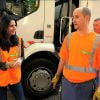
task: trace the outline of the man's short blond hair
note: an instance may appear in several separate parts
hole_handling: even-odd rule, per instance
[[[82,15],[89,16],[91,17],[91,10],[87,7],[78,7],[80,8],[76,8],[76,10],[79,10],[84,14]]]

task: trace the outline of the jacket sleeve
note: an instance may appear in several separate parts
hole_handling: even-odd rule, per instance
[[[0,62],[0,69],[2,70],[6,70],[7,69],[6,65],[7,67],[6,62]]]
[[[21,41],[21,56],[24,60],[24,43],[22,38]]]

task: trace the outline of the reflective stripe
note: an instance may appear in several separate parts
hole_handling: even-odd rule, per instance
[[[66,65],[65,67],[69,70],[71,70],[81,72],[82,72],[95,73],[97,71],[95,69],[91,67],[87,68],[86,67],[74,66]]]
[[[90,56],[90,65],[91,67],[93,63],[93,59],[94,53],[95,51],[98,46],[98,44],[100,40],[100,35],[96,34],[95,39],[93,45],[92,52]]]
[[[11,57],[17,56],[17,54],[10,54],[10,58]]]

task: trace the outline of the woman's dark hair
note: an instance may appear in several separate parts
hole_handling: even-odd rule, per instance
[[[4,15],[1,19],[1,21],[0,25],[1,23],[0,28],[0,47],[4,50],[10,50],[8,49],[12,46],[17,46],[19,42],[18,43],[18,38],[16,34],[15,35],[11,35],[11,37],[7,31],[9,25],[12,19],[13,20],[14,20],[16,24],[17,27],[17,22],[14,18],[14,17],[8,15]]]

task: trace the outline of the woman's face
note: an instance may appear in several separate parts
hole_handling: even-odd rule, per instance
[[[15,20],[11,20],[8,26],[8,27],[7,31],[9,35],[14,35],[16,32],[16,24]]]

